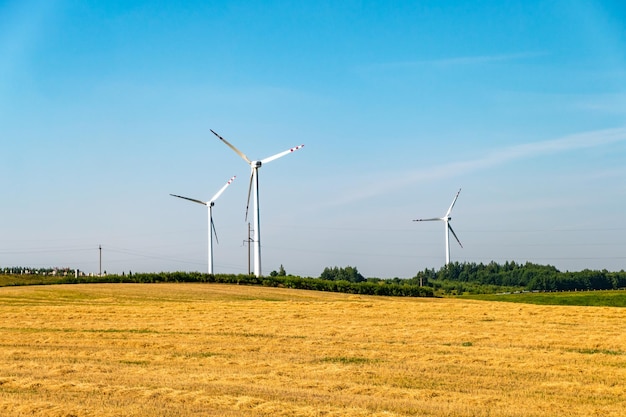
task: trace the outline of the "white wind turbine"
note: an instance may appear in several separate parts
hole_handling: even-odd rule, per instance
[[[438,218],[417,219],[412,221],[444,221],[445,225],[446,264],[447,266],[450,262],[450,253],[449,236],[449,232],[453,232],[452,233],[462,249],[463,248],[462,244],[455,233],[450,224],[451,219],[450,215],[453,208],[456,202],[461,191],[460,188],[446,213],[444,217]]]
[[[260,229],[259,191],[258,184],[258,170],[262,165],[284,156],[305,146],[301,145],[261,160],[256,160],[252,161],[244,154],[214,131],[210,130],[214,134],[250,165],[251,169],[250,183],[248,193],[248,197],[246,211],[246,221],[248,212],[251,193],[253,189],[254,213],[254,234],[253,238],[254,252],[254,274],[258,277],[262,276],[261,269],[261,252]]]
[[[213,234],[215,234],[216,241],[219,243],[217,237],[214,224],[212,218],[212,209],[216,201],[230,184],[231,184],[237,176],[233,176],[209,201],[203,201],[182,196],[171,194],[169,195],[176,197],[187,200],[207,206],[208,210],[208,273],[212,275],[214,271],[213,270]]]

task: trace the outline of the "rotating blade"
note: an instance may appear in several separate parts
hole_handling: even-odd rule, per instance
[[[234,146],[214,131],[210,129],[213,134],[215,135],[228,146],[250,165],[252,163],[251,162],[249,158]]]
[[[216,201],[230,184],[233,182],[236,177],[237,176],[233,176],[209,201],[209,203]]]
[[[205,205],[207,205],[207,202],[206,202],[199,200],[186,197],[178,195],[170,194],[172,196],[183,199],[191,201],[197,203]]]
[[[261,164],[264,164],[272,161],[288,154],[304,147],[304,144],[303,144],[277,154],[261,160]]]
[[[214,223],[212,217],[211,219],[211,225],[212,231],[215,237],[217,243],[219,244],[219,242],[217,234]]]
[[[447,225],[450,231],[453,235],[461,247],[462,249],[463,247],[463,246],[460,241],[456,234],[449,223]]]
[[[446,213],[445,217],[448,217],[450,214],[458,198],[461,191],[461,189],[460,188],[456,195],[454,199],[447,212]]]
[[[251,191],[253,183],[254,178],[256,173],[254,167],[251,172],[249,188],[248,192],[247,203],[246,208],[245,221],[247,221],[249,206]]]

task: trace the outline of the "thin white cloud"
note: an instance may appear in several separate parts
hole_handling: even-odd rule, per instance
[[[547,155],[603,146],[626,141],[626,128],[615,128],[581,133],[545,141],[516,145],[487,152],[484,157],[450,163],[409,172],[401,175],[393,175],[396,179],[392,182],[386,180],[370,184],[366,188],[355,193],[347,193],[329,203],[328,206],[339,206],[383,195],[395,190],[413,185],[417,183],[459,176],[482,170],[489,169],[516,160],[529,159]]]
[[[468,56],[457,57],[423,61],[420,63],[430,65],[441,66],[478,65],[487,63],[508,61],[528,59],[546,55],[546,53],[532,52],[524,52],[526,53],[504,54],[490,55]]]
[[[544,52],[524,52],[520,53],[485,55],[450,57],[438,59],[407,61],[402,61],[381,63],[365,66],[361,69],[370,70],[398,70],[411,69],[431,66],[440,67],[450,67],[487,64],[489,63],[528,59],[548,55]]]
[[[611,94],[598,94],[591,96],[580,96],[574,103],[575,106],[586,111],[590,111],[601,112],[611,114],[626,114],[626,93],[613,93]]]
[[[572,135],[556,139],[540,142],[521,144],[490,152],[484,157],[473,160],[455,163],[442,167],[448,170],[460,173],[465,173],[498,165],[509,161],[535,157],[587,148],[592,148],[607,145],[618,142],[626,141],[626,128],[617,128],[581,133]]]

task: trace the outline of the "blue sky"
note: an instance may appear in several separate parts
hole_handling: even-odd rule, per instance
[[[317,277],[326,266],[355,266],[367,277],[413,277],[418,270],[441,267],[445,260],[443,223],[413,223],[414,218],[443,216],[458,189],[462,188],[451,222],[464,247],[451,243],[451,260],[463,262],[532,262],[554,265],[561,270],[626,269],[626,220],[622,217],[626,198],[626,7],[621,1],[399,1],[348,1],[340,2],[244,1],[133,1],[12,0],[0,2],[0,187],[3,203],[0,210],[0,266],[66,266],[90,272],[98,271],[98,244],[103,246],[103,268],[109,272],[206,270],[206,210],[201,206],[168,196],[172,193],[207,200],[234,174],[238,177],[217,202],[213,213],[220,244],[215,247],[215,272],[247,273],[247,224],[244,218],[250,167],[209,132],[212,128],[253,159],[261,159],[303,143],[305,148],[260,168],[263,274],[284,266],[288,273]]]

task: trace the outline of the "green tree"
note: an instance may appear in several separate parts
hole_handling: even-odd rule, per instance
[[[333,281],[337,281],[360,282],[366,281],[365,277],[359,273],[356,267],[348,266],[344,268],[335,267],[330,268],[326,267],[320,276],[321,279]]]
[[[270,272],[270,276],[272,277],[276,277],[279,276],[283,277],[287,275],[285,270],[282,264],[281,263],[279,270],[279,271],[274,270]]]

